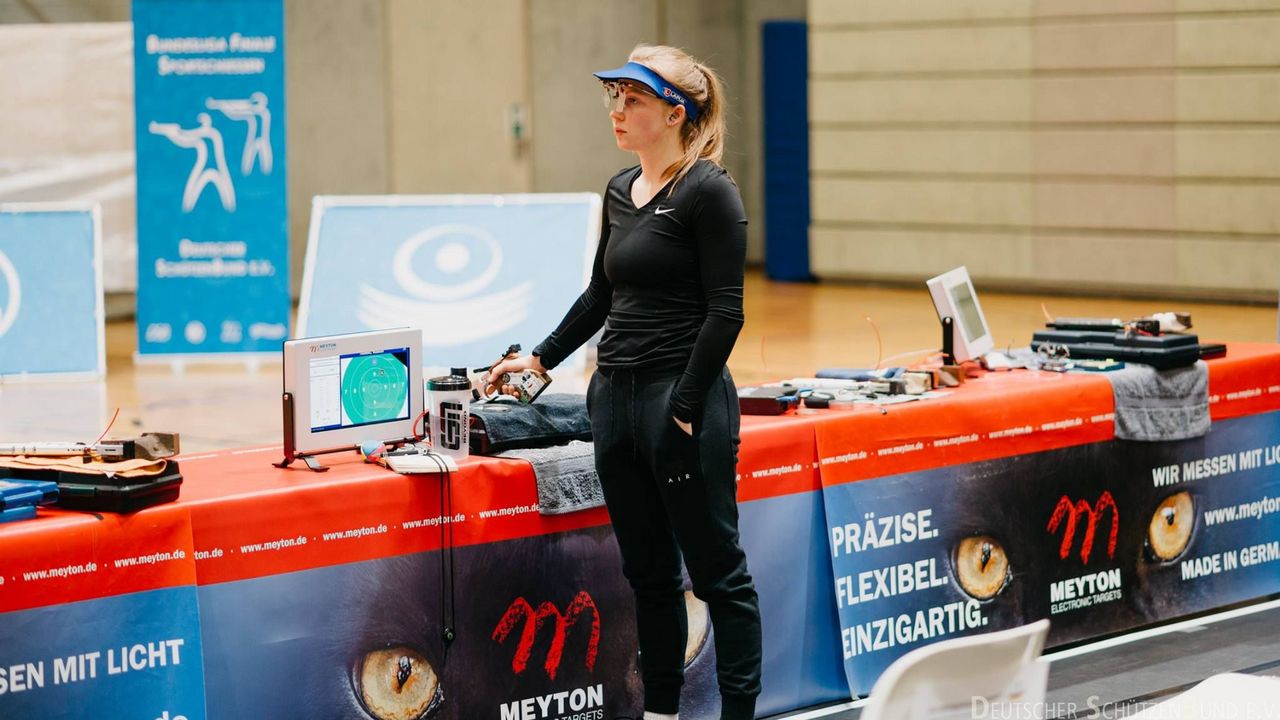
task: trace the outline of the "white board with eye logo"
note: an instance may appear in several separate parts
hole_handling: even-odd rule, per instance
[[[105,375],[105,353],[100,209],[97,205],[62,203],[0,204],[0,379],[9,382],[17,380],[96,379]]]
[[[526,353],[554,329],[587,285],[598,239],[601,214],[601,197],[593,193],[573,194],[442,195],[430,196],[319,196],[314,198],[295,338],[404,327],[422,330],[424,363],[429,367],[479,367],[492,364],[511,343],[519,343]],[[580,369],[585,365],[582,350],[570,357],[561,367]]]

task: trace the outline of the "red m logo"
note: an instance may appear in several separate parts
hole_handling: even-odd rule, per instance
[[[1061,559],[1066,559],[1070,553],[1074,538],[1078,518],[1083,514],[1087,514],[1088,521],[1081,549],[1081,559],[1087,565],[1094,542],[1098,520],[1109,507],[1111,511],[1111,528],[1106,552],[1110,558],[1114,558],[1119,530],[1119,512],[1112,495],[1107,491],[1103,491],[1095,506],[1091,507],[1088,501],[1082,499],[1074,504],[1066,495],[1061,497],[1047,526],[1048,532],[1055,533],[1065,517],[1066,524],[1059,553]]]
[[[576,624],[584,610],[591,610],[592,622],[585,663],[588,670],[593,669],[597,654],[600,635],[600,621],[598,609],[590,595],[585,591],[579,591],[563,615],[550,601],[543,602],[536,610],[521,596],[511,603],[491,635],[497,643],[503,643],[519,621],[524,620],[523,627],[512,664],[513,673],[520,674],[526,669],[538,631],[548,619],[555,619],[554,633],[544,666],[549,678],[554,679],[560,663],[568,629]]]

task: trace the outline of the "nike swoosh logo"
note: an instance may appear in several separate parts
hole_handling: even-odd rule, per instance
[[[656,215],[660,215],[672,212],[675,208],[668,208],[664,209],[660,207],[655,209],[654,214]]]

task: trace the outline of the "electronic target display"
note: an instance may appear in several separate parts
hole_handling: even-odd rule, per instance
[[[409,419],[410,415],[410,396],[409,347],[309,358],[310,410],[310,427],[312,432],[323,432]]]
[[[994,342],[976,293],[966,267],[962,266],[929,279],[926,283],[939,318],[951,318],[953,322],[951,331],[954,344],[953,353],[957,362],[979,358],[992,349]]]
[[[293,339],[283,343],[283,391],[285,461],[278,466],[285,467],[295,459],[321,453],[351,449],[370,441],[397,442],[415,436],[414,424],[423,413],[423,380],[422,333],[419,329],[399,328],[358,333]],[[311,458],[307,465],[315,469]]]

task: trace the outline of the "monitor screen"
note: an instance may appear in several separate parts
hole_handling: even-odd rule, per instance
[[[286,454],[300,454],[353,447],[371,441],[392,442],[412,437],[423,410],[423,375],[422,334],[419,329],[397,329],[288,340],[283,346],[285,400],[288,409],[285,428]]]
[[[971,343],[988,333],[978,309],[975,297],[968,281],[953,286],[949,289],[966,341]]]
[[[405,347],[309,359],[309,380],[311,396],[310,423],[312,432],[322,432],[407,419],[409,415],[409,349]]]

